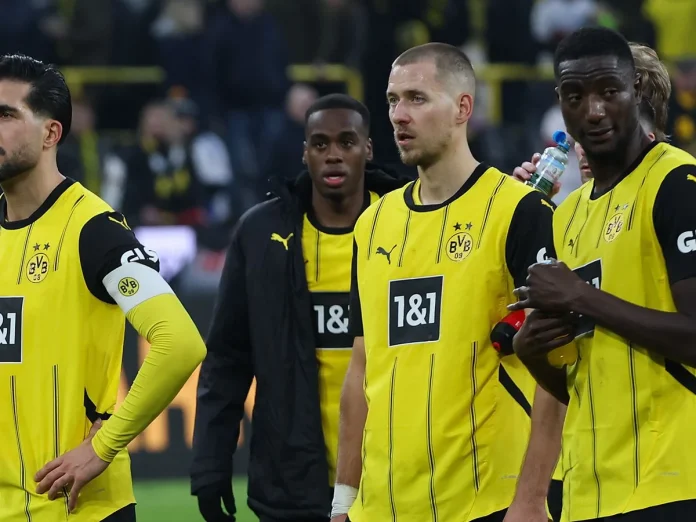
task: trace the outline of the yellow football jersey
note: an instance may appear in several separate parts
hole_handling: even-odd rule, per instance
[[[418,181],[385,196],[360,217],[355,230],[356,249],[351,294],[351,329],[355,335],[364,335],[366,354],[365,392],[368,408],[363,443],[363,469],[358,496],[348,515],[355,522],[445,520],[449,522],[466,522],[506,509],[512,500],[530,429],[528,397],[533,397],[534,381],[515,356],[502,358],[491,345],[490,334],[495,324],[507,314],[506,305],[514,301],[513,288],[525,282],[528,266],[543,258],[551,233],[552,206],[538,193],[493,168],[480,165],[456,194],[441,205],[418,205]]]
[[[302,249],[305,260],[305,272],[312,301],[315,336],[317,343],[317,358],[319,369],[320,402],[323,433],[325,441],[329,471],[329,485],[334,486],[337,459],[339,411],[341,390],[350,359],[353,340],[348,331],[348,314],[351,264],[353,249],[353,227],[343,229],[322,227],[311,214],[306,214],[303,223]],[[372,192],[366,200],[366,206],[377,200],[378,196]]]
[[[108,418],[115,405],[120,374],[125,324],[124,314],[108,295],[101,282],[107,271],[107,259],[114,255],[146,256],[120,214],[113,213],[106,203],[77,183],[66,178],[31,217],[22,221],[7,222],[4,201],[0,201],[0,375],[0,433],[4,434],[0,460],[0,519],[4,522],[43,522],[68,520],[67,498],[49,501],[46,495],[37,495],[34,476],[46,463],[81,444],[96,418]],[[69,520],[91,522],[103,519],[124,506],[134,503],[128,454],[124,449],[103,474],[84,487],[79,497],[77,509],[69,515]]]
[[[578,361],[568,369],[568,390],[570,397],[563,437],[564,519],[574,521],[600,518],[696,497],[696,452],[692,450],[696,407],[696,378],[694,369],[663,358],[584,318],[576,342]],[[593,183],[588,183],[569,196],[558,208],[554,217],[554,254],[589,283],[624,300],[643,307],[669,312],[676,311],[669,286],[679,280],[696,276],[696,161],[688,154],[664,143],[654,143],[618,183],[604,194],[593,196]]]

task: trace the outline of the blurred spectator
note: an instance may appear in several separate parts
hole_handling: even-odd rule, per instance
[[[169,104],[162,102],[155,102],[148,105],[143,109],[138,144],[127,157],[127,179],[123,201],[122,211],[133,225],[203,225],[206,219],[200,187],[190,153],[186,146],[185,134],[178,124],[173,108]]]
[[[305,168],[302,159],[302,147],[305,137],[305,115],[307,110],[319,96],[315,89],[305,84],[294,84],[288,95],[286,107],[286,123],[282,138],[273,152],[273,161],[270,170],[270,176],[287,179],[293,179]]]
[[[265,0],[266,11],[273,16],[282,32],[287,46],[287,52],[290,63],[297,64],[307,64],[316,61],[319,46],[321,27],[321,4],[324,0]]]
[[[170,105],[174,112],[177,129],[175,135],[175,143],[185,148],[190,159],[197,181],[201,188],[202,203],[206,209],[208,218],[207,223],[212,224],[225,223],[230,219],[232,211],[231,199],[233,175],[229,154],[225,143],[218,135],[213,132],[201,130],[199,126],[199,109],[193,101],[187,99],[171,100]]]
[[[155,42],[158,58],[158,63],[164,70],[166,74],[165,87],[170,88],[176,86],[185,88],[189,96],[198,102],[202,99],[205,90],[203,52],[204,7],[200,0],[165,0],[162,10],[152,27],[152,32]]]
[[[22,53],[43,60],[49,60],[53,58],[50,39],[39,29],[40,15],[39,11],[27,0],[0,0],[0,9],[3,15],[0,19],[0,54]]]
[[[692,58],[685,58],[677,61],[672,84],[673,88],[668,117],[668,132],[671,136],[671,142],[676,146],[685,150],[691,154],[696,156],[696,55]]]
[[[651,19],[655,26],[656,38],[656,49],[662,60],[672,61],[681,58],[696,56],[696,40],[693,36],[694,24],[696,20],[696,0],[645,0],[643,11]]]
[[[356,0],[321,0],[321,34],[318,51],[315,60],[324,63],[338,63],[347,65],[354,68],[360,68],[366,43],[366,12],[362,5]]]
[[[217,102],[216,113],[226,115],[227,137],[237,181],[241,184],[242,208],[249,208],[261,199],[260,181],[267,171],[271,154],[282,134],[285,122],[284,105],[289,86],[286,69],[288,65],[285,43],[275,20],[263,10],[263,0],[227,0],[226,7],[214,17],[209,32],[208,47],[205,54],[209,58],[208,69],[213,76],[211,89]]]
[[[531,30],[533,35],[539,43],[545,46],[548,51],[553,51],[562,38],[576,30],[596,22],[600,12],[599,5],[593,0],[539,0],[533,6],[531,12]]]

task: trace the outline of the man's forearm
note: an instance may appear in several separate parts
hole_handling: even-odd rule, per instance
[[[600,325],[636,344],[654,352],[659,355],[690,366],[696,366],[696,319],[680,313],[664,312],[635,305],[589,285],[584,285],[587,287],[572,304],[573,311],[591,317]]]
[[[529,357],[520,357],[520,359],[530,372],[540,387],[548,394],[564,405],[568,405],[569,397],[567,390],[567,379],[565,369],[559,369],[554,367],[549,364],[546,354]]]
[[[336,483],[358,488],[361,476],[362,466],[361,454],[363,433],[367,414],[367,405],[363,391],[364,371],[350,367],[345,379],[341,398],[340,413],[338,457]]]
[[[515,502],[533,503],[538,502],[544,502],[548,494],[549,485],[561,451],[561,437],[566,411],[566,406],[558,401],[541,387],[537,387],[532,413],[532,425],[530,439],[524,463],[519,477]]]

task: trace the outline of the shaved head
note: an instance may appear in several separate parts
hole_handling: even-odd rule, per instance
[[[472,64],[466,54],[456,47],[448,44],[440,43],[428,43],[410,49],[401,54],[392,64],[392,68],[399,66],[409,65],[429,61],[435,64],[437,71],[436,79],[457,94],[463,92],[474,95],[476,79]]]

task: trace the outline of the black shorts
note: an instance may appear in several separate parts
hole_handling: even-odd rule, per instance
[[[696,521],[696,500],[687,500],[652,507],[637,511],[596,519],[594,520],[605,522],[679,522]]]
[[[135,504],[131,504],[115,512],[103,520],[102,522],[136,522],[136,513]]]

